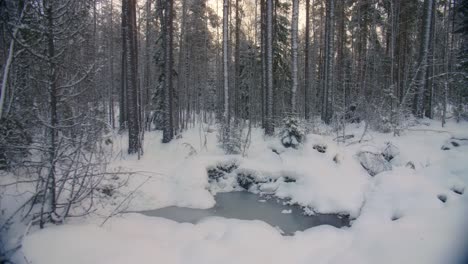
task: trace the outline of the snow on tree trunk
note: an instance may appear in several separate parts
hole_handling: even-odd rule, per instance
[[[4,67],[4,70],[0,92],[0,118],[2,118],[3,111],[6,94],[8,79],[9,72],[13,59],[14,55],[15,41],[13,38],[10,42],[9,50],[7,60]],[[16,35],[17,30],[13,31],[13,35]]]
[[[15,40],[18,30],[18,26],[15,26],[12,32],[13,37],[10,41],[9,49],[8,52],[7,59],[4,66],[3,71],[2,83],[0,89],[0,119],[1,119],[3,115],[3,111],[6,95],[8,80],[9,73],[14,57],[15,44]],[[19,23],[21,22],[27,3],[24,3],[23,9],[19,15],[18,22]]]

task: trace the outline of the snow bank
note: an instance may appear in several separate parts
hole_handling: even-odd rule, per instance
[[[345,144],[337,144],[331,136],[308,135],[305,144],[296,150],[282,148],[278,139],[264,139],[260,130],[254,130],[252,136],[253,143],[246,156],[224,156],[217,146],[215,132],[200,136],[196,129],[185,133],[184,137],[166,145],[159,143],[159,133],[145,135],[145,154],[141,160],[124,156],[112,165],[138,171],[115,199],[114,204],[146,180],[126,206],[129,211],[158,208],[173,205],[205,209],[214,205],[212,192],[236,190],[235,181],[225,181],[214,189],[207,176],[207,168],[221,162],[237,161],[239,171],[255,172],[257,177],[272,180],[260,186],[257,191],[271,192],[280,197],[287,198],[315,212],[348,214],[355,219],[350,228],[337,229],[330,226],[315,227],[288,237],[281,236],[278,230],[261,221],[245,221],[212,217],[195,224],[181,224],[161,218],[132,214],[111,218],[102,228],[98,224],[103,220],[95,217],[61,226],[56,226],[33,232],[25,240],[23,251],[29,262],[38,264],[71,263],[292,263],[457,263],[467,244],[465,234],[468,212],[468,145],[461,145],[445,151],[440,147],[455,135],[460,136],[468,135],[468,125],[449,123],[445,132],[438,131],[438,124],[433,123],[429,126],[417,127],[407,131],[399,137],[371,132],[358,143],[363,127],[354,125],[347,128],[347,133],[356,135]],[[371,177],[361,165],[355,154],[364,149],[385,150],[389,142],[398,150],[389,162],[393,169]],[[327,145],[326,151],[322,153],[313,148],[315,144]],[[193,148],[190,152],[183,144],[188,142]],[[404,166],[409,162],[414,163],[414,169]],[[197,155],[190,155],[195,148]]]

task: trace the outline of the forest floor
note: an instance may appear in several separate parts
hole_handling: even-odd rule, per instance
[[[123,154],[126,144],[125,135],[115,136],[113,146],[115,155],[111,164],[111,169],[134,171],[125,185],[100,204],[95,212],[85,217],[73,218],[63,225],[48,227],[42,230],[31,228],[23,243],[21,259],[33,264],[121,263],[335,263],[460,263],[467,245],[468,197],[468,123],[450,123],[442,129],[439,122],[425,121],[424,123],[403,131],[400,136],[368,131],[359,143],[364,125],[352,124],[347,127],[346,134],[355,136],[344,143],[335,141],[336,135],[308,134],[306,143],[298,149],[284,149],[277,138],[264,139],[261,129],[253,129],[250,147],[243,155],[224,155],[218,145],[215,127],[197,126],[168,144],[160,143],[161,135],[158,131],[145,134],[144,155],[140,158]],[[234,178],[240,173],[248,176],[254,181],[250,188],[251,192],[268,192],[304,207],[308,213],[336,213],[349,215],[352,220],[350,227],[339,228],[323,225],[297,232],[292,236],[282,236],[277,229],[263,222],[211,217],[196,224],[178,223],[168,219],[121,212],[147,210],[171,206],[198,208],[211,208],[215,203],[213,196],[216,192],[235,191],[242,189]],[[388,146],[391,141],[391,153],[393,157],[389,162],[391,169],[372,176],[361,166],[358,153],[383,153]],[[209,180],[207,171],[216,167],[220,170],[233,166],[221,178]],[[318,145],[327,146],[324,153],[316,150]],[[106,216],[116,214],[104,223]]]

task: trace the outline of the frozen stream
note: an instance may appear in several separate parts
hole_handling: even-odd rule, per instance
[[[208,209],[196,209],[172,206],[159,209],[139,212],[145,215],[150,216],[164,217],[179,222],[185,222],[196,223],[202,219],[208,217],[213,216],[246,220],[261,220],[283,231],[285,235],[292,235],[296,231],[302,231],[315,226],[327,224],[337,227],[349,226],[349,219],[335,214],[318,214],[310,216],[304,215],[302,209],[298,206],[283,205],[283,202],[274,197],[263,197],[247,192],[229,192],[225,193],[218,193],[215,197],[216,203],[215,207]]]

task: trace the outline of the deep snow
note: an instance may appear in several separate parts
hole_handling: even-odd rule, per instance
[[[449,145],[452,136],[468,138],[468,124],[449,123],[443,130],[437,122],[429,122],[405,131],[399,137],[369,131],[361,144],[357,143],[364,126],[350,125],[346,132],[356,137],[338,145],[334,140],[335,136],[308,134],[306,144],[297,150],[281,148],[278,138],[265,139],[259,129],[253,129],[252,143],[245,156],[224,156],[216,143],[216,132],[206,133],[199,127],[193,128],[170,144],[160,144],[160,133],[145,134],[144,155],[140,161],[134,156],[116,155],[111,167],[138,171],[119,192],[107,200],[96,213],[85,218],[74,219],[61,226],[50,226],[43,230],[32,229],[24,241],[22,252],[29,262],[37,264],[70,263],[323,263],[458,263],[467,246],[468,194],[468,141],[458,141],[460,146],[442,150],[443,145]],[[272,193],[305,207],[308,212],[347,214],[356,219],[350,228],[339,229],[329,226],[314,227],[289,237],[282,237],[278,230],[262,221],[250,221],[212,217],[195,224],[179,223],[170,220],[133,213],[115,216],[101,226],[104,217],[114,211],[130,211],[147,210],[170,206],[209,208],[214,205],[213,193],[238,190],[231,177],[214,184],[208,184],[207,167],[234,160],[240,169],[273,181],[251,191]],[[382,152],[389,140],[400,152],[390,161],[392,169],[371,177],[360,164],[356,155],[361,150]],[[118,150],[126,145],[125,137],[116,137],[113,148]],[[327,144],[326,153],[320,153],[312,147],[316,144]],[[296,179],[293,183],[282,180],[285,176]],[[412,163],[416,169],[409,168],[408,162]],[[194,149],[198,152],[190,156]]]

